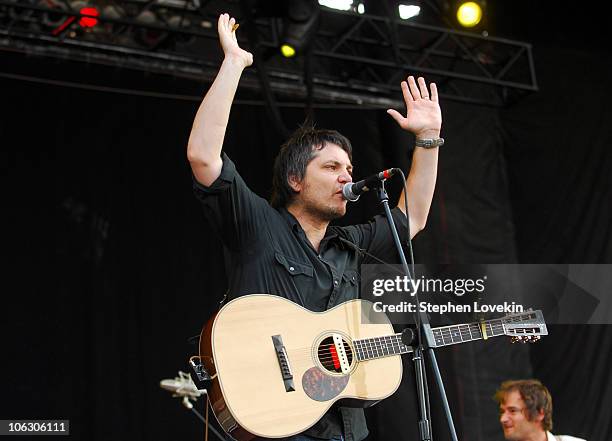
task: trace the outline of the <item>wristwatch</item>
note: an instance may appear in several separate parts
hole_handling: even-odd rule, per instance
[[[437,138],[433,139],[416,139],[415,144],[418,147],[427,148],[425,149],[435,148],[444,145],[444,139],[442,138]]]

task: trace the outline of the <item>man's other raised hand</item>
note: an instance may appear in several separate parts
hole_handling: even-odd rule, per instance
[[[236,36],[236,29],[233,27],[237,24],[235,18],[231,17],[226,13],[220,15],[218,22],[218,32],[221,46],[223,50],[225,57],[228,61],[236,62],[243,68],[250,66],[253,62],[253,56],[251,53],[240,48]]]

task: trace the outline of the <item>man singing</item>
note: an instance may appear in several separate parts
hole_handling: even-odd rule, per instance
[[[377,216],[367,224],[344,227],[329,226],[330,222],[345,215],[347,202],[342,194],[343,185],[352,181],[352,148],[349,140],[336,131],[303,127],[297,130],[281,148],[274,165],[273,195],[270,203],[252,192],[238,173],[234,163],[221,151],[233,99],[243,70],[254,62],[252,55],[239,47],[235,33],[235,19],[224,13],[218,19],[218,31],[224,59],[217,76],[198,109],[189,139],[187,153],[194,177],[194,190],[215,230],[219,235],[231,260],[228,270],[230,298],[253,293],[267,293],[282,296],[312,311],[324,311],[346,301],[359,297],[359,267],[368,261],[368,253],[391,263],[398,262],[398,257],[385,216]],[[407,194],[402,193],[397,207],[391,211],[402,242],[424,228],[432,200],[436,179],[441,117],[436,86],[432,83],[428,88],[423,78],[415,80],[411,75],[401,86],[407,109],[405,116],[392,109],[386,111],[402,129],[412,132],[417,140],[407,181]],[[303,433],[289,439],[296,441],[321,439],[356,441],[364,439],[368,434],[362,409],[333,406],[320,421]],[[408,198],[409,227],[404,209],[404,198]],[[364,249],[367,254],[356,253],[356,247]],[[347,240],[356,246],[346,247]]]

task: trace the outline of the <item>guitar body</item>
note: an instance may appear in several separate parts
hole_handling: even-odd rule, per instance
[[[403,365],[399,354],[370,360],[358,361],[353,346],[353,340],[391,335],[394,331],[385,314],[361,313],[366,310],[371,311],[366,300],[353,300],[321,313],[311,312],[284,298],[265,294],[255,294],[238,298],[226,304],[204,328],[200,341],[200,355],[205,368],[214,377],[209,393],[212,407],[217,419],[225,431],[239,441],[248,440],[255,437],[278,438],[290,436],[304,431],[317,422],[337,400],[342,400],[343,405],[370,405],[394,393],[400,385]]]

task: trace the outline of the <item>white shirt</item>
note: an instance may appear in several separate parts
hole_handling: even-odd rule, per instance
[[[579,438],[571,436],[565,435],[560,435],[554,436],[551,432],[547,432],[547,441],[586,441],[586,440]]]

